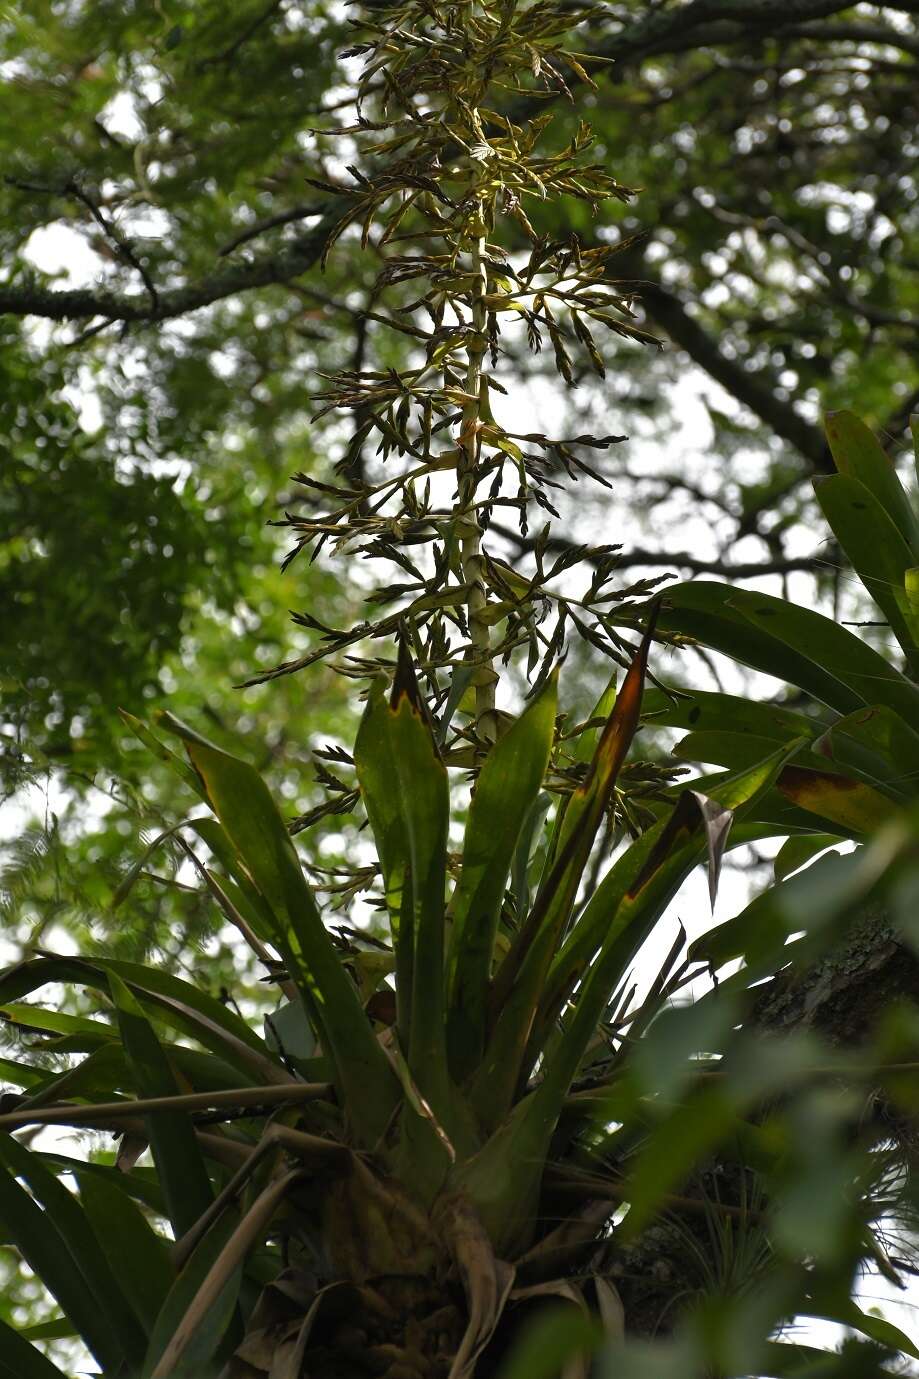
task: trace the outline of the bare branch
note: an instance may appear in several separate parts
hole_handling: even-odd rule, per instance
[[[104,316],[110,320],[131,323],[157,323],[185,315],[246,291],[289,282],[316,266],[329,232],[341,215],[339,203],[332,200],[326,204],[316,225],[284,247],[276,248],[242,262],[225,265],[194,283],[161,292],[155,305],[146,295],[114,292],[102,287],[56,290],[29,283],[0,285],[0,312],[23,316],[36,316],[57,321],[86,320]]]
[[[242,292],[288,282],[309,270],[318,262],[326,237],[345,209],[345,201],[336,198],[315,209],[319,223],[283,249],[269,251],[243,264],[213,272],[198,281],[160,293],[158,302],[107,290],[103,286],[58,291],[27,283],[0,285],[0,312],[56,320],[93,320],[100,317],[130,323],[154,323],[182,316]],[[598,55],[615,59],[614,80],[625,66],[634,66],[649,57],[705,45],[737,43],[779,32],[793,35],[796,25],[801,36],[831,39],[851,36],[855,29],[871,28],[873,41],[896,43],[908,50],[915,41],[895,30],[876,26],[829,26],[805,31],[802,27],[851,8],[844,0],[717,0],[695,0],[676,9],[656,10],[624,26],[598,48]],[[898,0],[889,9],[915,13],[911,0]],[[250,236],[246,231],[243,236],[218,252],[228,253]],[[813,453],[814,436],[801,431],[800,437]],[[302,207],[281,216],[300,219]],[[257,22],[268,16],[274,7],[269,6]]]
[[[707,373],[778,435],[794,446],[810,463],[817,472],[834,473],[831,457],[819,427],[808,421],[777,396],[770,381],[761,372],[751,373],[739,362],[728,358],[678,298],[655,283],[643,282],[641,286],[641,300],[652,320]]]
[[[756,562],[733,562],[718,558],[706,560],[687,552],[657,552],[637,547],[616,553],[616,570],[634,568],[678,568],[696,574],[712,574],[728,579],[745,579],[768,575],[782,575],[795,572],[814,573],[826,567],[826,561],[818,557],[802,557],[780,558]],[[535,539],[524,537],[515,529],[492,521],[490,531],[513,543],[520,555],[532,552],[536,546]],[[551,536],[543,547],[548,552],[561,553],[574,548],[575,544],[560,536]],[[584,558],[589,563],[597,563],[588,551]]]

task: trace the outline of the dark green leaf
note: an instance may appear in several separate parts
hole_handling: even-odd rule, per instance
[[[540,694],[492,748],[478,776],[465,831],[460,878],[451,901],[452,932],[448,971],[451,979],[451,1009],[448,1029],[454,1075],[461,1079],[477,1064],[484,1046],[487,990],[491,974],[496,932],[512,861],[522,832],[542,786],[553,742],[557,704],[557,674],[553,674]]]
[[[829,412],[825,419],[825,429],[831,452],[839,473],[861,483],[870,493],[898,531],[903,541],[916,554],[912,564],[919,560],[919,523],[890,459],[870,429],[852,411]]]
[[[125,1295],[148,1334],[174,1280],[167,1242],[153,1231],[146,1218],[129,1195],[119,1187],[117,1177],[78,1170],[76,1175],[87,1216]]]
[[[0,1319],[0,1374],[5,1379],[66,1379],[63,1372],[11,1327]]]
[[[344,969],[323,924],[313,893],[305,881],[294,846],[264,782],[252,766],[210,745],[173,719],[170,725],[185,738],[189,756],[205,784],[212,807],[278,924],[271,938],[277,944],[334,1065],[335,1075],[353,1123],[364,1143],[375,1144],[388,1123],[397,1102],[398,1091],[392,1071],[362,1009],[356,989]]]
[[[170,1111],[147,1116],[146,1121],[153,1157],[162,1183],[171,1222],[178,1237],[190,1229],[211,1204],[213,1193],[191,1122],[186,1113]],[[125,1047],[141,1096],[148,1097],[176,1095],[181,1091],[165,1053],[139,1003],[118,975],[112,972],[109,978],[112,997],[116,1007]]]

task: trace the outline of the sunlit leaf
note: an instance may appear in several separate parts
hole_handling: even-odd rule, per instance
[[[449,968],[452,980],[450,1022],[451,1055],[458,1077],[476,1065],[484,1045],[487,990],[491,972],[498,921],[513,858],[522,831],[542,785],[553,741],[557,703],[557,675],[553,675],[537,698],[491,750],[479,774],[466,825],[460,877],[451,902],[452,929]]]

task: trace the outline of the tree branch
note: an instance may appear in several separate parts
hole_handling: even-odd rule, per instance
[[[835,473],[831,457],[820,428],[800,416],[792,406],[782,401],[761,373],[751,373],[739,362],[729,359],[719,348],[717,343],[697,322],[678,298],[655,283],[642,282],[640,289],[642,302],[653,321],[707,373],[778,435],[795,447],[818,473]]]
[[[21,316],[37,316],[56,321],[85,320],[103,316],[110,320],[131,323],[156,323],[183,316],[244,291],[288,282],[315,267],[329,232],[340,217],[344,202],[332,199],[316,209],[318,223],[284,247],[271,249],[244,262],[228,264],[192,284],[160,292],[155,306],[146,294],[112,292],[101,287],[57,290],[27,283],[0,285],[0,312]]]
[[[919,59],[919,38],[881,24],[852,22],[822,23],[811,23],[789,24],[782,29],[783,36],[808,38],[833,42],[841,41],[890,47],[896,48]]]
[[[287,282],[310,270],[318,261],[325,237],[345,209],[345,199],[333,198],[317,209],[318,222],[311,230],[281,249],[275,248],[244,263],[217,270],[196,282],[161,292],[156,304],[137,295],[109,291],[102,287],[55,290],[28,283],[0,285],[0,312],[20,316],[37,316],[56,321],[105,319],[130,323],[155,323],[182,316],[244,291]],[[695,0],[677,9],[656,10],[624,26],[597,49],[600,55],[615,59],[614,80],[626,65],[634,65],[651,56],[677,52],[704,44],[745,42],[838,14],[851,7],[843,0]],[[913,13],[911,0],[901,0],[887,8]],[[804,443],[814,454],[813,436],[796,429]],[[890,29],[891,43],[903,36]],[[826,28],[824,37],[838,37]],[[258,20],[271,13],[271,5]]]
[[[782,575],[795,572],[816,572],[826,567],[826,562],[819,557],[803,557],[781,558],[757,562],[732,562],[717,558],[706,561],[688,552],[657,552],[637,547],[616,554],[616,569],[676,567],[697,574],[712,574],[728,579],[743,579],[769,575]],[[529,553],[536,547],[535,539],[523,536],[515,529],[493,521],[490,526],[491,532],[513,543],[520,555]],[[563,553],[575,545],[562,536],[549,537],[544,549],[554,553]],[[587,563],[598,563],[587,553],[584,558]]]
[[[632,64],[650,56],[683,51],[687,48],[744,42],[788,31],[791,26],[808,25],[807,37],[821,37],[821,28],[813,22],[844,12],[852,7],[837,0],[692,0],[690,4],[674,9],[659,10],[627,25],[600,49],[602,54],[616,59],[619,64]],[[902,40],[910,37],[880,25],[871,25],[872,30],[881,30],[890,37],[871,39],[903,47]],[[904,4],[893,3],[886,8],[913,13],[908,0]],[[849,36],[827,32],[828,38]]]

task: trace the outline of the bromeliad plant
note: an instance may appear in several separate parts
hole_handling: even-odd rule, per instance
[[[684,979],[670,964],[635,1010],[628,975],[633,958],[682,880],[707,850],[716,858],[731,816],[749,811],[774,780],[789,749],[719,782],[708,797],[687,793],[619,857],[585,905],[577,904],[582,877],[637,724],[648,645],[647,636],[602,728],[588,727],[578,744],[599,736],[582,783],[556,805],[554,826],[528,900],[534,830],[557,723],[555,676],[483,759],[458,858],[449,853],[448,777],[404,646],[391,689],[374,686],[355,747],[357,774],[380,861],[392,944],[336,944],[323,922],[283,821],[256,770],[167,718],[185,742],[189,766],[143,728],[138,729],[191,783],[216,816],[193,823],[213,854],[206,885],[290,997],[262,1037],[226,1005],[169,973],[117,961],[39,957],[10,970],[0,979],[0,1003],[8,1021],[43,1037],[42,1050],[86,1055],[63,1073],[44,1072],[34,1059],[5,1061],[3,1075],[25,1089],[14,1110],[0,1118],[0,1215],[10,1239],[60,1303],[61,1318],[38,1335],[80,1333],[106,1375],[206,1374],[223,1362],[228,1376],[361,1373],[365,1351],[373,1373],[472,1375],[509,1301],[523,1309],[531,1286],[558,1277],[558,1292],[571,1297],[569,1271],[590,1251],[619,1194],[585,1171],[597,1099],[572,1097],[580,1081],[595,1087],[616,1076],[623,1054],[614,1033],[625,1018],[634,1036]],[[123,1132],[117,1166],[28,1149],[8,1132],[27,1123],[81,1125]],[[92,1019],[22,1001],[51,981],[90,987],[98,998]],[[2,1330],[18,1376],[58,1373],[17,1332]],[[149,1225],[148,1212],[170,1223],[172,1246]],[[149,1142],[154,1168],[135,1167],[136,1154]],[[60,1183],[72,1173],[79,1197]]]
[[[373,839],[358,874],[380,878],[387,936],[327,929],[282,817],[255,769],[166,714],[187,761],[142,723],[127,720],[152,751],[176,769],[210,812],[186,824],[210,855],[188,856],[224,917],[238,929],[286,997],[261,1036],[232,1006],[165,971],[112,960],[37,956],[0,977],[0,1003],[10,1026],[40,1037],[39,1056],[5,1060],[2,1074],[23,1091],[0,1118],[0,1216],[5,1234],[58,1301],[61,1314],[31,1333],[0,1327],[0,1375],[47,1379],[60,1373],[31,1342],[79,1333],[108,1377],[226,1374],[231,1379],[380,1374],[396,1379],[490,1374],[503,1343],[497,1332],[551,1290],[612,1315],[616,1299],[608,1280],[581,1276],[621,1192],[594,1124],[598,1091],[620,1074],[645,1026],[688,977],[679,944],[641,997],[629,976],[636,955],[689,871],[708,854],[713,885],[728,832],[739,842],[784,827],[757,813],[801,741],[774,741],[701,789],[668,790],[668,773],[623,771],[639,721],[654,616],[632,656],[614,622],[650,589],[612,590],[613,549],[594,552],[588,586],[576,597],[556,583],[577,559],[546,565],[547,535],[537,540],[533,572],[512,570],[484,547],[494,508],[544,506],[558,474],[592,473],[581,452],[613,441],[509,433],[493,413],[504,318],[520,321],[534,350],[547,335],[563,379],[573,377],[569,344],[604,371],[589,322],[635,337],[628,296],[605,276],[612,249],[548,244],[534,230],[524,206],[566,194],[590,203],[629,194],[588,158],[584,128],[567,147],[542,152],[545,118],[520,122],[498,107],[589,75],[564,36],[593,13],[537,4],[406,3],[372,11],[355,52],[366,56],[355,124],[337,133],[362,145],[351,214],[333,228],[330,243],[354,221],[384,257],[374,324],[393,328],[413,351],[406,368],[333,377],[325,401],[357,414],[339,485],[303,484],[335,502],[329,513],[288,517],[300,540],[394,562],[409,580],[371,595],[394,609],[339,633],[304,615],[324,644],[284,674],[328,653],[385,643],[344,669],[374,676],[353,756],[356,786],[330,779],[347,805],[361,801]],[[558,710],[557,666],[569,622],[629,671],[574,729]],[[121,1136],[118,1156],[79,1160],[17,1140],[14,1129],[51,1123],[111,1130]],[[499,706],[497,666],[525,651],[533,686],[519,716]],[[91,989],[94,1013],[75,1016],[24,998],[56,982]],[[452,813],[448,768],[473,769],[472,801]],[[520,227],[530,247],[511,254],[492,239],[502,214]],[[608,824],[625,845],[595,884],[589,883]],[[368,478],[363,450],[374,435],[387,477]],[[47,1067],[46,1053],[78,1056],[63,1072]],[[384,644],[401,630],[396,665]],[[136,1162],[149,1145],[153,1168]]]

